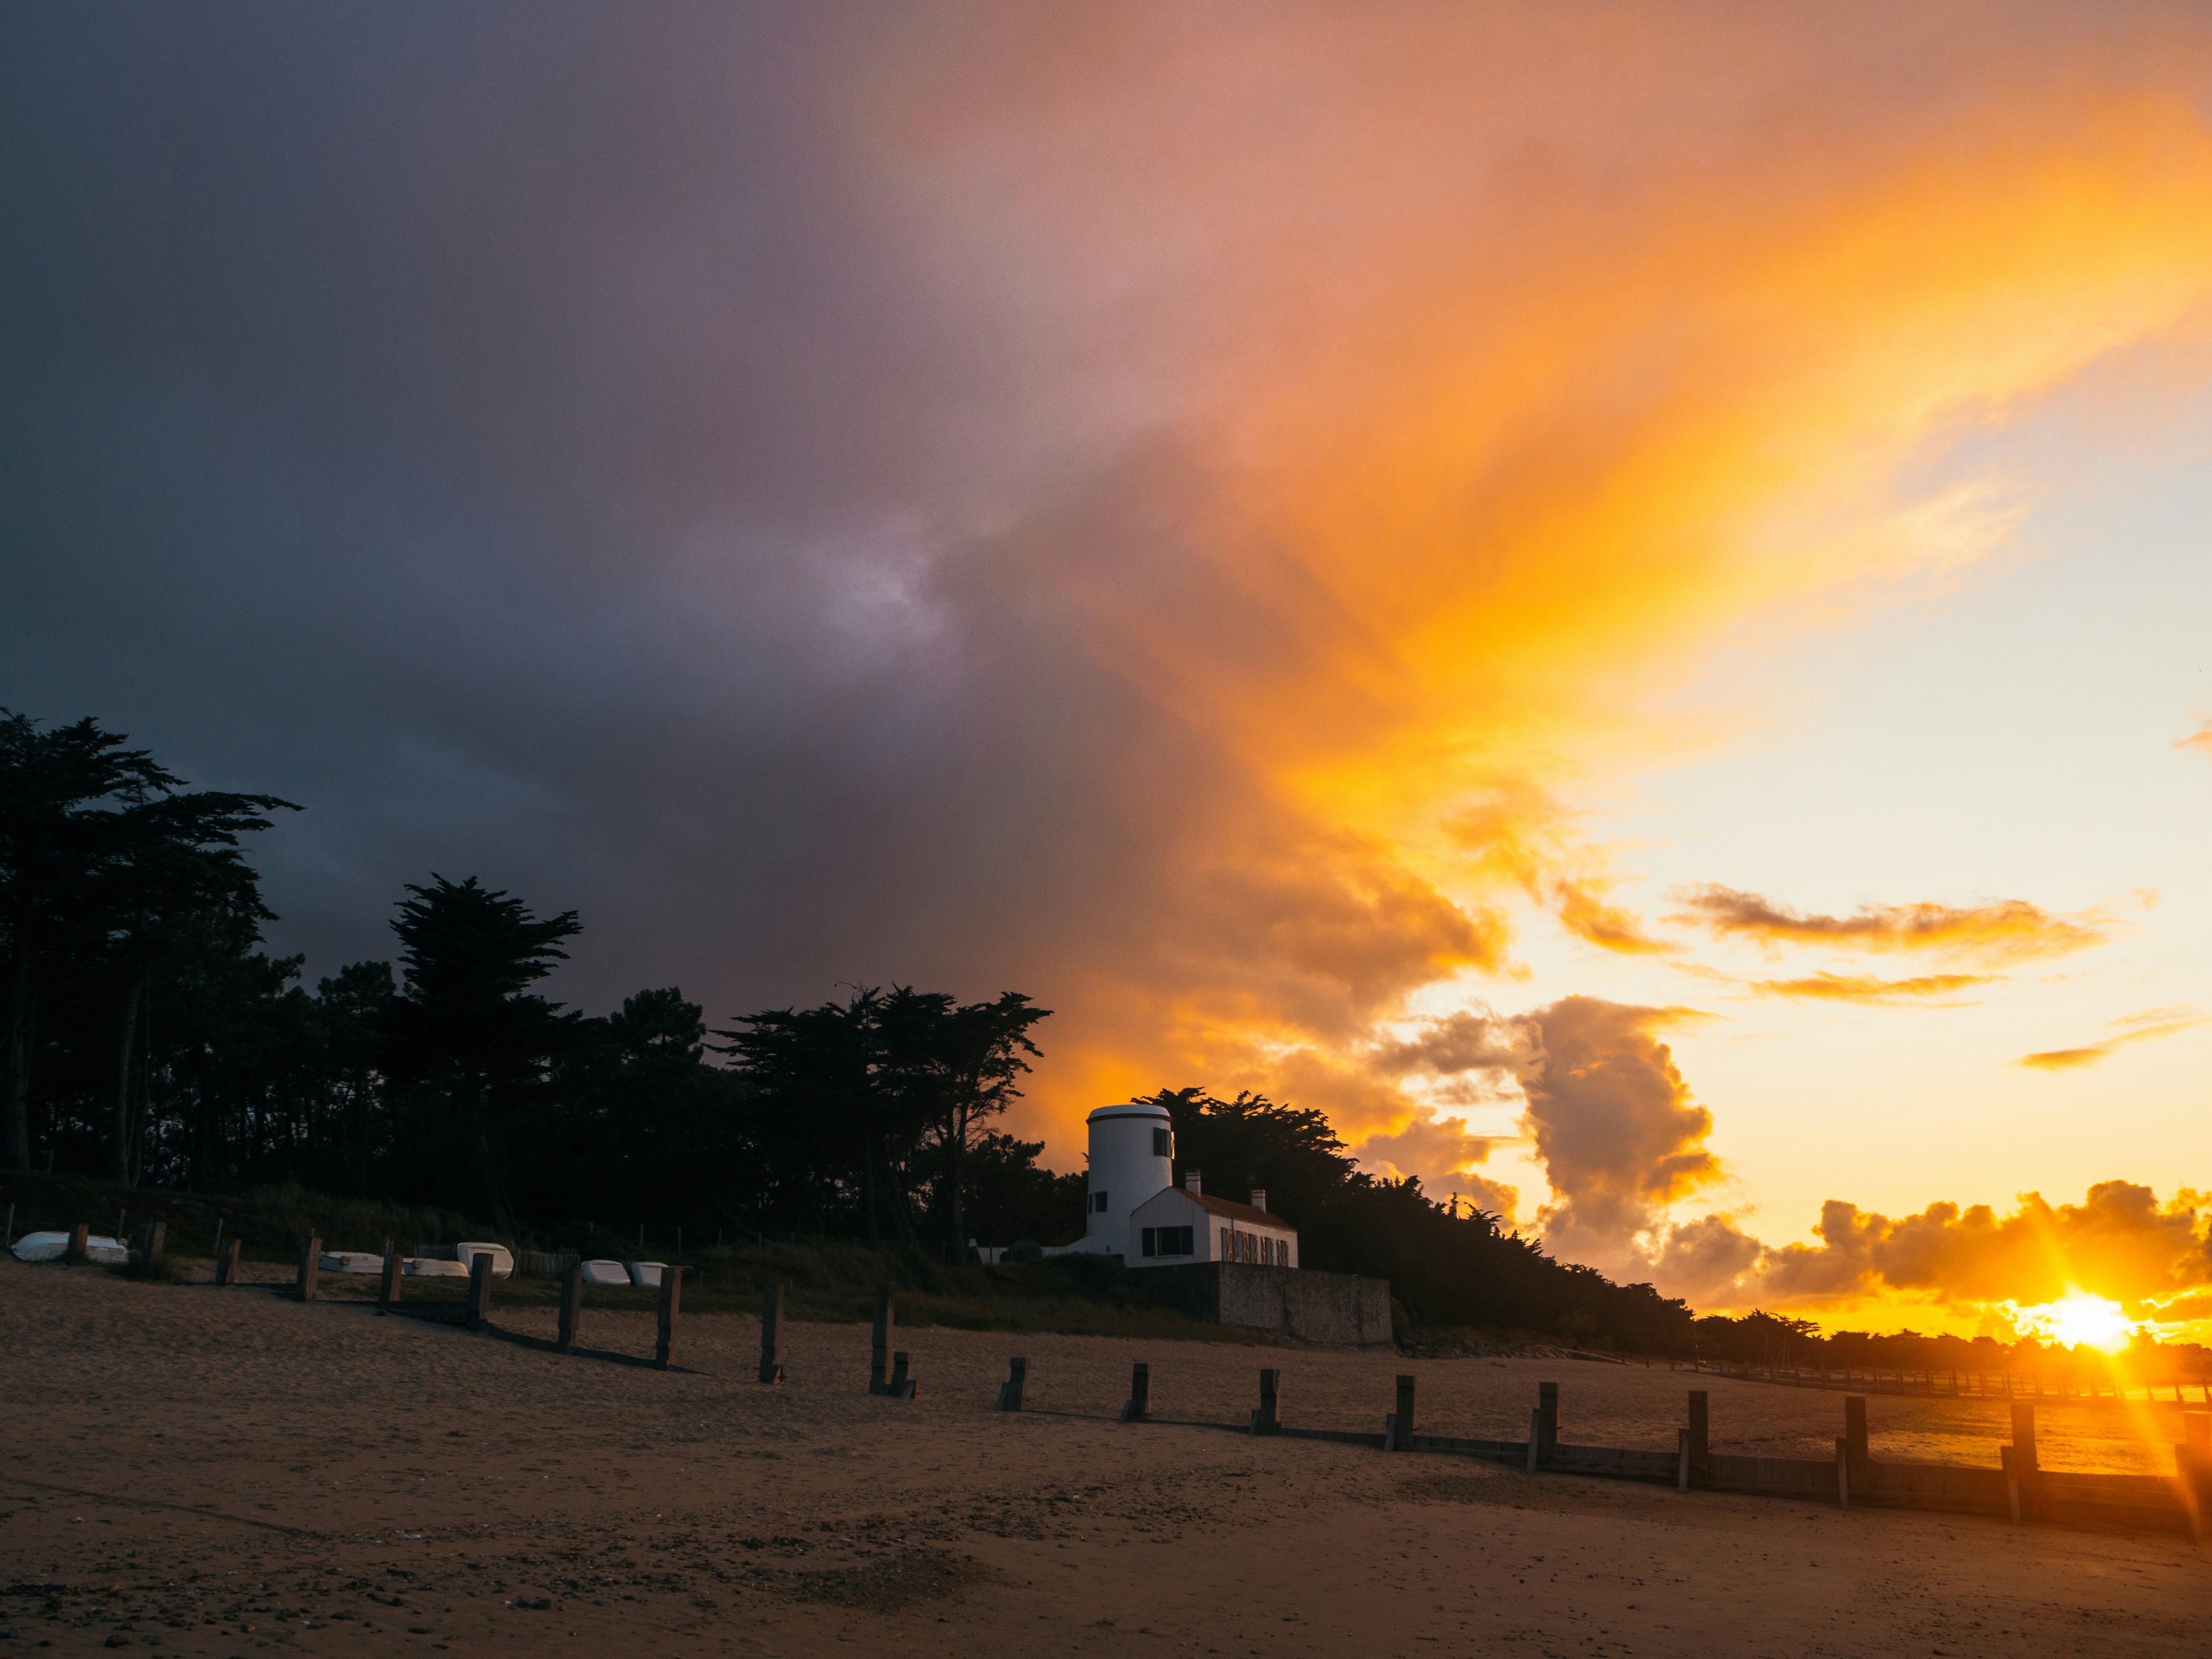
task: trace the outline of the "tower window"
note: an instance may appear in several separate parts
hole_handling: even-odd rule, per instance
[[[1091,1196],[1091,1208],[1096,1212],[1103,1213],[1109,1209],[1109,1194],[1103,1190],[1094,1193]]]
[[[1172,1140],[1171,1131],[1166,1128],[1156,1127],[1152,1130],[1152,1150],[1154,1157],[1172,1158]]]

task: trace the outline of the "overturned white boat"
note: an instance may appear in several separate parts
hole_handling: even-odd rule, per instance
[[[492,1262],[490,1271],[494,1278],[511,1277],[514,1268],[514,1256],[506,1248],[495,1243],[481,1242],[462,1242],[454,1246],[454,1251],[465,1274],[471,1270],[471,1265],[477,1255],[484,1255],[490,1256]]]
[[[68,1254],[70,1234],[58,1231],[36,1231],[25,1235],[13,1245],[13,1253],[18,1261],[27,1262],[43,1262],[61,1260]],[[93,1262],[111,1265],[127,1264],[131,1254],[127,1246],[114,1237],[96,1235],[88,1237],[87,1258]]]

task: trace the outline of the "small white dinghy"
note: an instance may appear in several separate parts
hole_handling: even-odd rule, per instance
[[[468,1277],[468,1268],[459,1261],[432,1258],[414,1257],[404,1259],[403,1271],[406,1275],[425,1277]]]
[[[633,1261],[627,1264],[630,1284],[638,1287],[657,1287],[662,1283],[662,1275],[666,1264],[656,1261]]]
[[[584,1284],[597,1285],[629,1285],[632,1282],[629,1269],[620,1261],[594,1258],[580,1263]]]
[[[495,1279],[512,1276],[514,1266],[514,1258],[507,1249],[495,1243],[465,1242],[455,1244],[454,1249],[465,1273],[468,1273],[475,1255],[488,1255],[492,1258],[491,1273]]]
[[[13,1245],[13,1253],[18,1261],[27,1262],[44,1262],[61,1260],[67,1254],[70,1238],[68,1232],[36,1231],[26,1235]],[[131,1251],[118,1239],[103,1236],[90,1236],[88,1240],[88,1257],[93,1262],[111,1265],[127,1264]]]
[[[384,1259],[377,1254],[360,1251],[324,1251],[319,1257],[319,1270],[325,1272],[356,1274],[377,1274],[381,1273]]]

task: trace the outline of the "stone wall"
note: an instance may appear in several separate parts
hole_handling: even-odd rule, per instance
[[[1238,1328],[1270,1331],[1293,1340],[1315,1345],[1382,1348],[1393,1346],[1389,1284],[1385,1280],[1356,1275],[1237,1263],[1199,1263],[1137,1270],[1173,1285],[1182,1305],[1194,1316]]]

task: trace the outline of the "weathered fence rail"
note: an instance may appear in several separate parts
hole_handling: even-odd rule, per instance
[[[1845,1395],[1844,1428],[1831,1460],[1714,1453],[1710,1447],[1710,1394],[1691,1389],[1675,1450],[1589,1446],[1562,1440],[1559,1385],[1541,1382],[1527,1440],[1510,1441],[1419,1433],[1415,1376],[1397,1376],[1394,1405],[1380,1432],[1302,1426],[1283,1421],[1281,1370],[1261,1370],[1259,1405],[1244,1425],[1185,1422],[1152,1414],[1150,1364],[1137,1362],[1121,1422],[1231,1430],[1257,1436],[1349,1444],[1387,1452],[1465,1456],[1541,1474],[1569,1474],[1848,1506],[1938,1510],[2060,1524],[2195,1532],[2212,1532],[2212,1412],[2185,1409],[2172,1476],[2044,1471],[2037,1455],[2034,1399],[2011,1398],[2011,1441],[2001,1446],[1997,1468],[1874,1459],[1869,1450],[1864,1395]],[[402,1307],[397,1246],[388,1240],[378,1310],[489,1329],[493,1281],[488,1255],[473,1261],[465,1313]],[[870,1394],[910,1401],[917,1396],[907,1353],[892,1349],[896,1311],[888,1288],[879,1296],[871,1345]],[[557,1340],[538,1345],[558,1352],[575,1352],[585,1297],[580,1267],[574,1255],[519,1253],[516,1270],[561,1279],[564,1286]],[[763,1295],[759,1382],[783,1382],[784,1285],[772,1283]],[[629,1362],[671,1367],[679,1328],[683,1269],[669,1267],[661,1279],[654,1358]],[[1028,1361],[1016,1358],[997,1397],[997,1410],[1021,1413],[1027,1407]],[[319,1239],[305,1239],[295,1292],[305,1302],[316,1299]],[[218,1284],[235,1275],[235,1241],[218,1273]]]
[[[2045,1380],[2039,1373],[1986,1372],[1939,1369],[1931,1370],[1833,1370],[1700,1362],[1690,1366],[1679,1362],[1675,1368],[1730,1379],[1855,1394],[1930,1398],[2030,1400],[2051,1403],[2137,1403],[2137,1389],[2142,1400],[2156,1403],[2195,1404],[2212,1405],[2212,1376],[2136,1383],[2066,1377]],[[2194,1403],[2185,1391],[2192,1389],[2197,1392]]]

